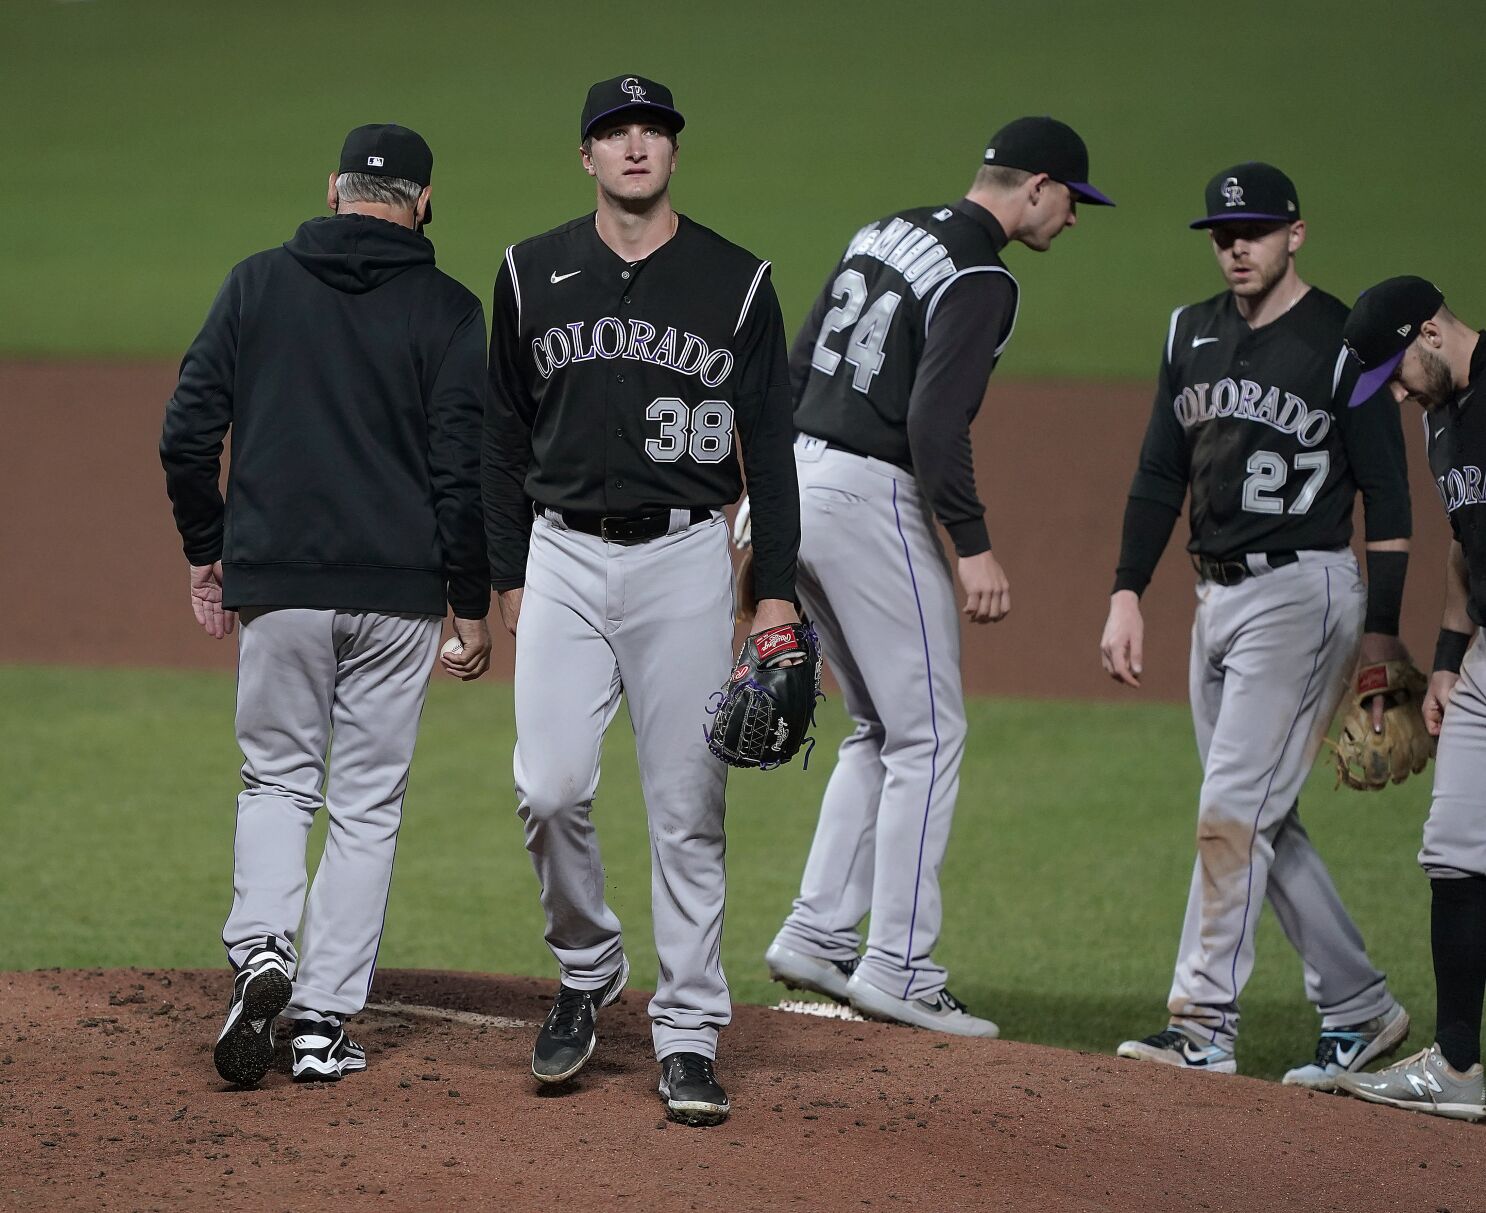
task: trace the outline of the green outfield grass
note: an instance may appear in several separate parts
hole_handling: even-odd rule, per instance
[[[437,223],[430,230],[444,266],[486,299],[505,245],[588,209],[592,193],[576,162],[578,112],[589,82],[627,70],[668,81],[689,119],[675,191],[680,208],[771,259],[789,323],[796,324],[852,230],[878,213],[959,196],[992,130],[1016,114],[1051,111],[1078,126],[1092,147],[1094,181],[1121,204],[1113,213],[1091,208],[1045,258],[1014,248],[1008,259],[1024,283],[1024,309],[1003,375],[1152,375],[1170,309],[1219,286],[1203,237],[1186,231],[1210,174],[1241,159],[1273,159],[1296,177],[1312,235],[1301,265],[1314,281],[1347,298],[1378,277],[1409,271],[1433,275],[1464,316],[1486,314],[1486,253],[1477,217],[1486,171],[1475,144],[1486,114],[1478,79],[1480,5],[1465,0],[1410,7],[1379,0],[1251,0],[1241,6],[1062,0],[1032,6],[953,0],[922,7],[897,2],[716,4],[657,0],[633,11],[592,0],[534,6],[467,2],[186,4],[180,0],[9,0],[0,7],[0,97],[13,216],[0,230],[0,356],[179,356],[228,268],[238,258],[286,239],[300,219],[319,213],[343,132],[362,121],[401,121],[426,133],[436,152]]]
[[[980,699],[970,704],[972,739],[943,886],[947,917],[938,956],[951,969],[954,992],[999,1022],[1007,1037],[1097,1051],[1160,1028],[1188,879],[1198,770],[1186,711],[1171,705],[1093,706]],[[217,936],[231,896],[231,848],[239,756],[232,738],[232,681],[223,675],[0,667],[0,968],[116,966],[181,967],[222,965]],[[514,812],[510,686],[456,685],[437,679],[426,710],[408,799],[381,965],[553,975],[532,874]],[[1413,863],[1429,788],[1427,777],[1374,796],[1332,791],[1329,771],[1318,770],[1307,789],[1304,815],[1373,951],[1414,1013],[1416,1042],[1430,1039],[1433,1011],[1426,882]],[[761,958],[797,887],[834,744],[847,731],[838,701],[827,703],[811,768],[736,774],[731,782],[725,964],[737,999],[773,1002],[783,991],[769,982]],[[609,896],[626,927],[636,986],[653,987],[647,843],[631,736],[622,713],[608,740],[597,820],[605,849]],[[1298,962],[1267,911],[1261,921],[1257,972],[1245,996],[1240,1065],[1246,1073],[1275,1077],[1312,1049],[1317,1022],[1303,996]]]

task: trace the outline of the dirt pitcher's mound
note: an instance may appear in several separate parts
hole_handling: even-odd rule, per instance
[[[631,991],[601,1018],[601,1045],[578,1083],[540,1092],[528,1073],[530,1041],[553,993],[551,982],[458,974],[384,971],[357,1029],[371,1068],[336,1085],[295,1085],[277,1071],[251,1092],[218,1082],[209,1052],[224,1009],[225,973],[126,971],[3,973],[4,1041],[0,1043],[0,1208],[172,1209],[485,1208],[841,1209],[1172,1210],[1481,1210],[1486,1138],[1480,1128],[1260,1083],[1008,1042],[960,1040],[901,1028],[739,1007],[718,1067],[735,1104],[731,1120],[716,1129],[691,1129],[667,1122],[657,1096],[644,993]]]

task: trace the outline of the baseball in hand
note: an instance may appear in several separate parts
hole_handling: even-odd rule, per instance
[[[441,654],[453,656],[462,652],[463,646],[460,640],[456,637],[452,637],[444,643],[441,649]]]

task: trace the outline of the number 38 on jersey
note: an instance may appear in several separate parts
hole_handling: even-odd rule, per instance
[[[728,401],[704,400],[692,407],[677,397],[660,397],[651,401],[644,412],[647,422],[658,424],[658,429],[646,438],[644,445],[647,456],[657,463],[673,463],[688,455],[699,464],[714,464],[724,461],[732,451],[734,411]]]

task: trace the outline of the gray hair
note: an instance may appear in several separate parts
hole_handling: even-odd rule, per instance
[[[999,165],[983,165],[978,169],[974,183],[975,187],[989,187],[1002,192],[1010,192],[1016,190],[1033,175],[1025,170]]]
[[[387,205],[414,210],[424,187],[410,180],[394,177],[361,173],[340,173],[336,180],[336,193],[343,202],[361,202]]]

